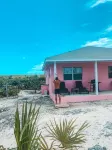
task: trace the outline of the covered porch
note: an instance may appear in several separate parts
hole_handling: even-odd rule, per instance
[[[70,95],[63,95],[63,93],[61,97],[62,99],[62,103],[73,102],[93,101],[102,100],[107,100],[112,99],[112,81],[111,70],[112,62],[107,60],[105,61],[89,61],[83,62],[85,61],[75,62],[54,62],[50,67],[50,76],[49,81],[48,79],[49,85],[50,96],[54,102],[55,98],[54,100],[54,92],[53,81],[55,77],[57,77],[63,82],[65,82],[65,85],[68,90],[70,93]],[[64,79],[64,75],[63,68],[65,68],[66,67],[81,67],[82,69],[82,79],[77,81],[81,81],[84,87],[88,89],[89,93],[88,94],[78,93],[71,93],[71,89],[74,88],[75,88],[76,85],[75,84],[77,80],[71,79],[73,80],[66,80]],[[94,79],[95,80],[94,85],[94,91],[91,90],[91,86],[90,82]]]

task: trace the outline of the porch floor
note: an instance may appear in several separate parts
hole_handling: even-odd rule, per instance
[[[87,95],[85,96],[90,95],[96,95],[95,92],[91,92],[88,94],[70,94],[69,96],[74,96],[72,95],[77,96],[81,96],[84,95],[82,96]],[[102,91],[98,93],[99,95],[108,94],[112,94],[112,91]],[[65,95],[67,96],[69,95]]]
[[[78,102],[85,102],[83,101],[87,102],[88,100],[88,102],[93,101],[108,100],[112,100],[112,91],[102,91],[98,93],[100,94],[98,95],[94,95],[96,94],[92,92],[88,94],[76,94],[72,95],[74,94],[69,95],[65,95],[63,96],[62,94],[61,98],[61,102],[63,103]],[[55,96],[53,93],[51,96],[51,98],[55,103]]]

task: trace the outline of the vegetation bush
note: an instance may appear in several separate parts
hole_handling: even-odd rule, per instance
[[[28,109],[27,105],[27,101],[24,105],[23,103],[22,113],[22,117],[20,117],[20,113],[17,106],[15,117],[15,126],[14,130],[17,146],[17,150],[55,150],[59,149],[66,150],[75,150],[81,146],[81,144],[85,143],[86,141],[84,131],[88,126],[88,123],[86,122],[78,129],[77,130],[76,120],[69,120],[65,119],[61,121],[60,121],[59,125],[54,119],[54,122],[50,122],[50,124],[49,126],[48,124],[46,128],[49,134],[49,136],[51,139],[51,143],[49,146],[42,134],[42,129],[41,132],[38,128],[38,124],[36,128],[36,125],[39,119],[39,112],[40,108],[36,109],[36,105],[35,104],[34,108],[32,104],[30,104],[30,108]]]
[[[9,89],[8,92],[8,96],[17,96],[18,92],[17,89]]]
[[[43,131],[43,129],[40,130],[38,125],[40,108],[36,108],[36,104],[34,107],[33,104],[27,104],[27,102],[23,104],[21,112],[19,111],[18,106],[17,106],[15,114],[15,120],[14,131],[17,147],[18,148],[10,149],[11,150],[60,150],[77,150],[82,144],[86,142],[85,133],[84,135],[84,130],[88,127],[88,123],[86,122],[84,122],[79,128],[76,124],[76,120],[72,120],[62,119],[58,124],[55,119],[54,119],[53,123],[51,120],[49,125],[48,123],[44,129],[45,131],[46,129],[48,133],[48,137],[52,140],[51,141],[48,145],[48,143],[42,133]],[[0,150],[7,150],[2,146],[1,145]]]
[[[4,88],[1,88],[0,91],[0,95],[1,99],[2,97],[6,97],[6,92]]]
[[[32,76],[26,76],[13,78],[13,76],[5,77],[0,77],[0,97],[6,97],[7,95],[10,96],[16,96],[20,90],[34,90],[36,94],[37,89],[38,90],[40,90],[41,86],[41,84],[44,84],[45,82],[45,78],[44,76],[40,76],[40,77],[36,75]]]

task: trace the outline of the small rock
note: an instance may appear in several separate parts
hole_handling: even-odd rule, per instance
[[[102,147],[99,145],[95,145],[94,147],[90,148],[87,149],[90,150],[107,150],[107,148],[106,147]]]

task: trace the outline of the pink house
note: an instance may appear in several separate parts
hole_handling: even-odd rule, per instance
[[[45,72],[46,80],[46,84],[48,84],[49,93],[52,100],[54,101],[54,88],[53,81],[56,76],[63,82],[64,82],[66,87],[70,93],[63,96],[62,97],[62,103],[73,102],[91,101],[112,99],[112,50],[111,48],[93,47],[84,47],[79,49],[71,51],[58,55],[52,57],[46,58],[43,68]],[[81,81],[79,82],[83,84],[81,85],[90,93],[86,92],[79,92],[77,87],[76,86],[77,81]]]

